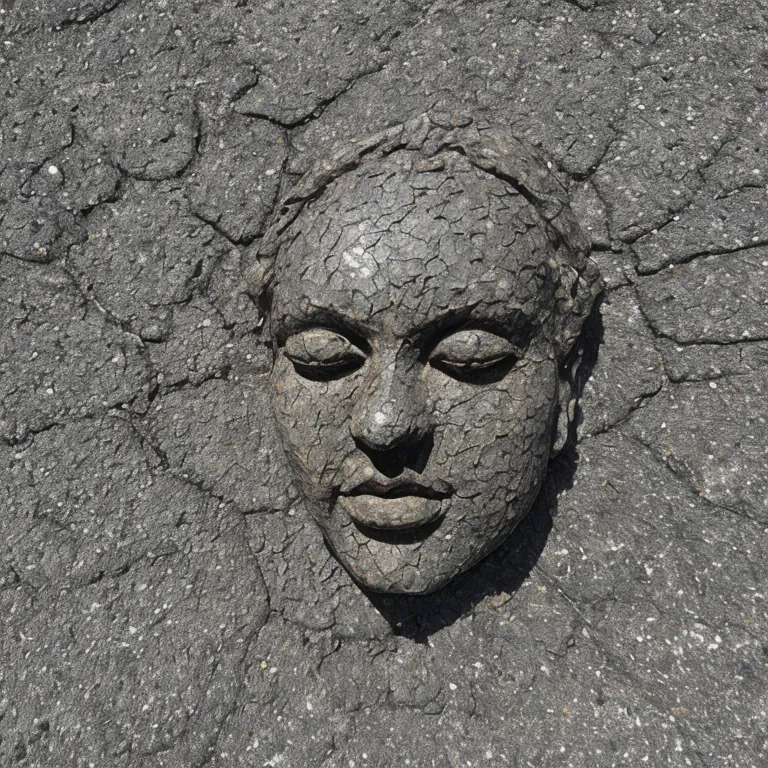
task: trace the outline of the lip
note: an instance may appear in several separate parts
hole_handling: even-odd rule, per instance
[[[355,522],[368,528],[382,530],[400,530],[420,527],[436,520],[442,514],[442,505],[439,499],[429,499],[424,496],[408,495],[389,497],[362,493],[357,495],[339,497],[339,502],[343,508]]]
[[[431,479],[407,467],[398,477],[388,477],[372,467],[368,466],[351,473],[339,489],[339,503],[354,522],[367,528],[389,531],[394,531],[419,527],[435,521],[443,511],[442,500],[453,494],[453,488],[443,480]]]
[[[438,499],[445,498],[449,493],[448,488],[434,487],[438,484],[425,484],[409,479],[381,480],[377,478],[369,478],[353,488],[345,495],[352,496],[359,496],[366,495],[375,496],[385,499],[392,499],[408,497],[421,497],[427,499]]]
[[[420,527],[433,522],[441,515],[443,506],[441,501],[451,495],[452,490],[448,484],[441,481],[423,481],[414,477],[414,473],[406,472],[402,477],[392,479],[381,476],[370,476],[347,490],[342,490],[339,500],[343,508],[355,522],[368,528],[383,530],[400,530]]]

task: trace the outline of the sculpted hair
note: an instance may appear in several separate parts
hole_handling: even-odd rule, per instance
[[[263,305],[269,305],[276,256],[285,242],[291,239],[300,214],[311,201],[319,197],[335,180],[367,163],[403,150],[416,153],[426,169],[438,153],[455,152],[463,156],[475,167],[500,179],[525,198],[539,215],[554,252],[553,272],[556,283],[554,311],[559,319],[557,349],[561,361],[567,357],[603,285],[596,265],[590,260],[590,241],[579,225],[570,207],[566,190],[535,149],[505,128],[477,121],[465,116],[445,116],[426,113],[411,120],[362,139],[348,141],[313,166],[280,200],[257,253],[257,265],[248,276],[249,292],[257,294]]]

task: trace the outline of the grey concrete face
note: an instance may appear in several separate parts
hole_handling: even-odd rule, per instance
[[[281,439],[306,504],[335,555],[359,583],[379,592],[428,593],[438,589],[492,551],[528,512],[545,474],[560,413],[562,448],[572,390],[564,362],[574,334],[590,307],[584,300],[563,305],[556,301],[563,284],[577,274],[562,253],[577,263],[578,243],[557,242],[534,205],[508,182],[476,166],[456,149],[428,152],[423,148],[401,149],[366,162],[335,179],[302,208],[276,255],[269,326],[274,355],[269,392]],[[580,289],[592,298],[599,284],[595,272]]]

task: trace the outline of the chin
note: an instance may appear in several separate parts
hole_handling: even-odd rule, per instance
[[[450,583],[459,573],[435,576],[420,573],[416,579],[383,576],[378,578],[369,572],[361,573],[351,564],[342,563],[358,584],[368,590],[376,593],[409,596],[421,596],[433,593]]]
[[[357,546],[348,548],[349,538],[343,538],[339,546],[334,543],[334,537],[326,535],[326,540],[335,557],[360,586],[372,592],[399,595],[427,595],[443,588],[485,556],[487,551],[468,556],[461,561],[447,563],[450,552],[436,551],[428,538],[420,542],[392,544],[378,539],[368,539],[364,547]],[[432,564],[428,567],[418,566],[420,553],[428,558]]]
[[[451,507],[446,503],[441,515],[416,528],[388,529],[372,528],[352,520],[343,504],[333,505],[329,514],[323,518],[315,517],[315,522],[320,528],[331,552],[355,581],[366,590],[379,593],[406,595],[426,595],[440,590],[486,557],[504,541],[524,516],[520,513],[508,518],[509,510],[499,510],[494,525],[486,529],[481,537],[476,533],[482,520],[478,518],[472,526],[449,526],[450,518],[470,510]]]

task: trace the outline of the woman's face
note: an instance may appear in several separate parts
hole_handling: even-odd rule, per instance
[[[396,156],[341,178],[301,214],[295,239],[283,247],[277,261],[270,329],[275,349],[270,396],[281,439],[308,506],[340,562],[365,586],[381,592],[427,593],[440,587],[492,551],[528,512],[546,472],[558,402],[559,382],[552,338],[553,285],[549,275],[552,250],[532,207],[499,180],[457,162],[451,167],[418,174]]]

